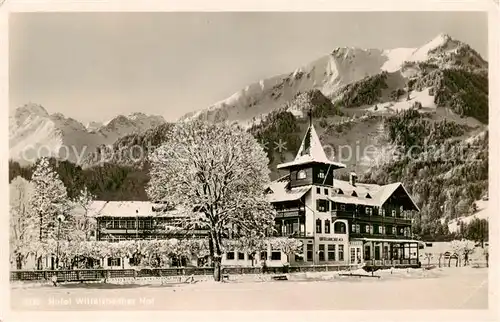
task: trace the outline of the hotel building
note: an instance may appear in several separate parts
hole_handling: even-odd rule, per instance
[[[275,235],[297,238],[303,242],[304,248],[302,254],[293,256],[291,265],[350,264],[360,264],[379,267],[406,266],[418,266],[419,250],[419,241],[412,239],[412,219],[419,209],[401,182],[384,185],[368,184],[357,182],[355,173],[351,173],[349,182],[335,179],[335,171],[347,167],[343,164],[329,160],[326,156],[314,126],[311,122],[294,161],[278,165],[278,170],[284,170],[286,174],[271,184],[267,191],[269,200],[275,207],[278,212],[275,222]]]

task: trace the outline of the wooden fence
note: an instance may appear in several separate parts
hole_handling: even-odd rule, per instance
[[[10,281],[37,281],[50,280],[53,275],[57,274],[57,280],[61,282],[88,281],[99,281],[104,279],[117,278],[157,277],[201,275],[213,275],[213,268],[209,267],[200,268],[194,267],[186,267],[184,268],[168,268],[146,269],[91,269],[69,270],[15,270],[10,272]],[[314,266],[271,267],[264,268],[260,267],[222,267],[222,274],[236,275],[243,274],[279,274],[305,272],[325,272],[332,271],[349,270],[349,265],[318,265]]]

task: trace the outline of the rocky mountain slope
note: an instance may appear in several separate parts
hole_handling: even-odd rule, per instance
[[[337,48],[330,53],[288,74],[275,76],[249,85],[240,91],[206,109],[185,115],[181,120],[198,118],[216,122],[223,121],[236,121],[247,126],[259,121],[270,112],[281,107],[300,93],[316,89],[320,91],[327,97],[334,100],[344,97],[360,86],[371,94],[367,97],[362,95],[355,101],[342,101],[350,106],[360,106],[371,105],[379,100],[388,101],[393,91],[399,89],[414,89],[409,83],[420,87],[446,86],[441,79],[449,77],[432,73],[436,68],[441,71],[459,68],[468,73],[483,73],[487,71],[487,62],[482,59],[479,54],[467,45],[444,34],[441,34],[419,48],[398,48],[389,50],[350,48]],[[417,85],[415,80],[425,76],[427,80],[423,80]],[[455,98],[446,97],[447,103]],[[446,102],[440,101],[441,107]],[[377,90],[371,92],[372,87]]]
[[[86,127],[76,120],[66,117],[59,113],[49,114],[44,107],[34,104],[27,104],[16,109],[9,119],[9,157],[24,164],[28,164],[43,156],[51,156],[68,160],[74,162],[80,162],[88,154],[93,152],[99,146],[105,144],[111,144],[121,137],[133,133],[141,133],[149,129],[165,123],[164,117],[147,115],[142,113],[135,113],[128,116],[119,115],[102,126],[95,123],[90,124]]]

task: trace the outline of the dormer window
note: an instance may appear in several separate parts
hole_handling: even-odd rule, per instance
[[[366,195],[367,200],[368,199],[372,199],[371,195],[368,193]]]
[[[301,170],[297,172],[297,180],[301,180],[306,179],[307,175],[305,170]]]
[[[337,194],[344,194],[342,190],[341,189],[337,189]]]
[[[356,197],[358,197],[357,193],[354,191],[353,191],[351,195],[351,196]]]

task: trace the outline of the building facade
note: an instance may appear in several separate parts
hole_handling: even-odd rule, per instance
[[[207,231],[202,229],[192,229],[186,231],[179,228],[182,215],[179,210],[167,208],[165,205],[147,201],[108,201],[101,204],[99,209],[95,213],[97,224],[96,238],[100,241],[116,242],[128,240],[146,240],[178,238],[207,238]],[[221,265],[228,266],[259,266],[265,262],[267,266],[281,266],[288,262],[285,254],[268,246],[268,249],[255,255],[253,259],[246,253],[235,251],[229,251],[224,254]],[[127,258],[106,258],[101,263],[102,268],[130,268],[134,266],[133,261]],[[172,263],[173,266],[198,266],[202,265],[195,256],[188,258],[184,258],[179,262]]]
[[[314,127],[311,122],[294,161],[278,165],[278,170],[285,171],[285,175],[272,183],[266,191],[270,202],[275,206],[278,214],[275,221],[275,235],[297,238],[303,242],[304,248],[301,254],[293,255],[292,264],[296,265],[343,264],[360,264],[368,266],[418,266],[419,241],[412,239],[411,231],[412,219],[419,209],[401,182],[384,185],[359,183],[355,174],[351,172],[349,181],[335,179],[335,171],[347,167],[343,164],[327,158]]]

